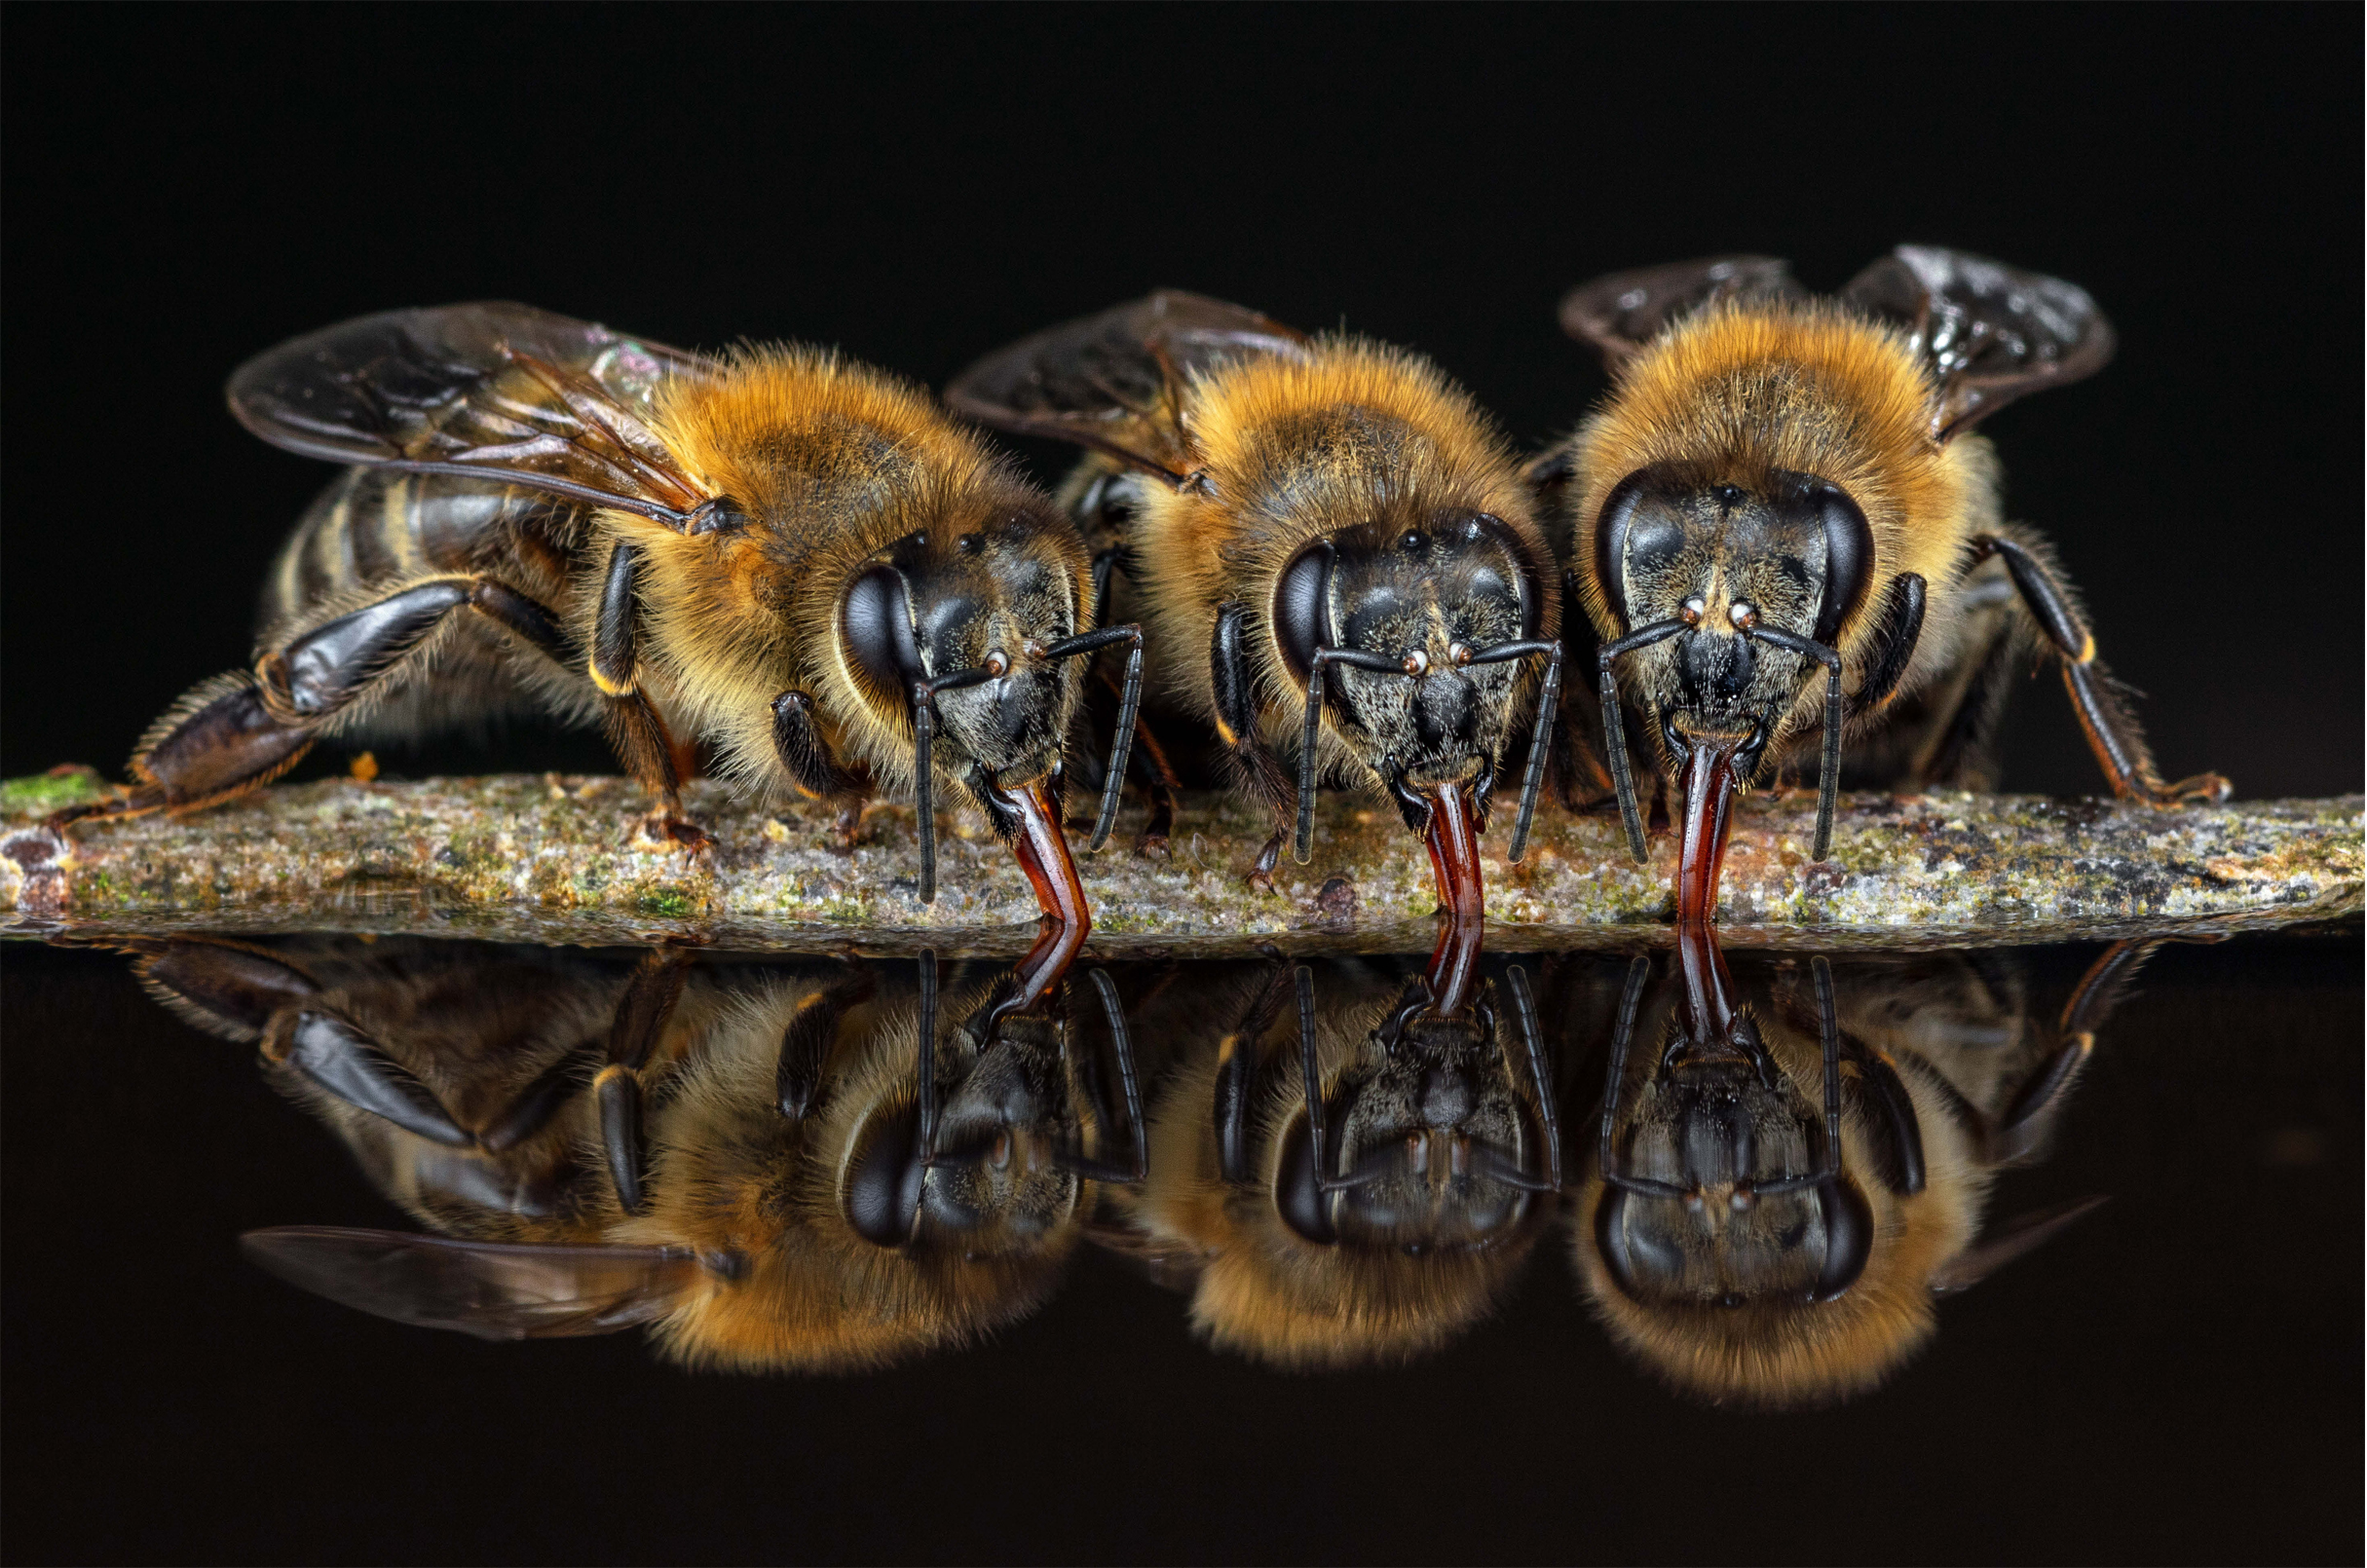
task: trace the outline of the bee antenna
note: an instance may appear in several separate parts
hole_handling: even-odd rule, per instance
[[[937,956],[933,949],[922,949],[919,962],[920,989],[917,1053],[918,1078],[918,1139],[920,1155],[924,1164],[933,1162],[939,1107],[934,1070],[935,1039],[938,1015],[938,977]]]
[[[1298,965],[1294,972],[1298,1005],[1302,1084],[1314,1172],[1319,1190],[1328,1172],[1325,1162],[1325,1127],[1316,1043],[1315,1007],[1312,971],[1307,965]]]
[[[1002,671],[990,665],[973,667],[934,678],[915,681],[911,689],[914,714],[916,808],[921,859],[919,898],[923,905],[933,903],[936,883],[936,846],[933,801],[933,742],[936,725],[935,693],[974,686],[993,680]]]
[[[1525,969],[1514,964],[1507,973],[1514,998],[1514,1008],[1537,1100],[1546,1162],[1546,1179],[1551,1190],[1559,1191],[1562,1185],[1561,1151],[1554,1089],[1546,1061],[1536,1018],[1535,1005]]]
[[[1540,654],[1547,658],[1546,676],[1539,691],[1539,700],[1523,780],[1521,804],[1510,847],[1509,860],[1519,862],[1524,853],[1543,776],[1551,732],[1560,689],[1563,649],[1559,641],[1525,641],[1497,645],[1475,653],[1467,662],[1473,665],[1505,662]]]
[[[1411,675],[1406,661],[1348,648],[1319,647],[1311,653],[1305,699],[1297,786],[1297,811],[1294,848],[1295,860],[1302,866],[1310,861],[1318,750],[1325,691],[1324,668],[1332,662],[1387,674]]]
[[[1097,968],[1089,972],[1101,999],[1111,1036],[1125,1106],[1132,1156],[1130,1175],[1120,1179],[1141,1183],[1147,1176],[1147,1155],[1142,1101],[1129,1033],[1114,984],[1105,969]]]
[[[925,684],[916,686],[914,692],[914,728],[916,739],[915,775],[916,808],[920,856],[919,899],[923,905],[934,902],[936,876],[936,849],[933,803],[933,747],[935,711],[932,692]]]
[[[1616,1169],[1615,1140],[1616,1112],[1635,1019],[1651,965],[1648,956],[1640,953],[1632,962],[1624,990],[1607,1067],[1603,1106],[1598,1137],[1597,1165],[1605,1180],[1614,1185],[1622,1185]]]
[[[1837,806],[1842,722],[1841,656],[1834,649],[1789,633],[1754,625],[1742,628],[1745,635],[1822,664],[1827,672],[1819,813],[1811,859],[1819,862],[1828,858],[1832,828]]]
[[[1516,864],[1523,857],[1541,786],[1561,684],[1563,649],[1557,641],[1546,654],[1547,660],[1523,780],[1520,806],[1508,857]]]
[[[1822,1058],[1825,1143],[1820,1177],[1821,1183],[1838,1177],[1841,1167],[1841,1143],[1840,1123],[1841,1094],[1839,1035],[1830,966],[1825,956],[1819,954],[1811,959],[1817,993]]]
[[[1622,706],[1613,666],[1617,659],[1631,652],[1661,642],[1686,629],[1687,622],[1673,618],[1656,623],[1601,647],[1597,653],[1607,754],[1633,859],[1640,866],[1650,862],[1627,749]]]
[[[1144,656],[1142,628],[1137,623],[1103,628],[1058,642],[1036,655],[1046,662],[1093,653],[1123,642],[1130,645],[1122,688],[1120,709],[1113,731],[1098,817],[1086,850],[1095,853],[1104,846],[1113,826],[1122,796],[1123,781],[1135,735],[1141,696]]]

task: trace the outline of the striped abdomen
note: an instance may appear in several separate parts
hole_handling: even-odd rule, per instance
[[[490,577],[540,604],[563,624],[568,620],[577,554],[588,538],[586,509],[541,493],[487,481],[359,467],[348,469],[312,504],[276,559],[260,598],[258,657],[267,657],[292,635],[428,579],[446,576]],[[540,711],[579,723],[593,715],[592,690],[574,654],[562,666],[476,616],[459,615],[443,624],[415,666],[326,728],[326,732],[378,739],[416,735],[503,714]]]
[[[498,483],[357,467],[347,470],[311,504],[277,558],[263,587],[257,624],[265,632],[310,619],[324,606],[426,577],[449,574],[491,574],[557,613],[563,611],[574,550],[582,534],[581,508],[563,500]]]

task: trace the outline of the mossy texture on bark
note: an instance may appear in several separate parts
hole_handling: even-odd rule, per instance
[[[876,804],[851,850],[838,848],[824,806],[764,807],[716,783],[693,785],[687,803],[718,841],[697,863],[635,831],[647,802],[629,781],[549,775],[311,784],[274,789],[190,817],[86,823],[57,836],[40,817],[98,789],[86,775],[59,774],[0,784],[0,903],[19,929],[166,924],[442,929],[524,940],[597,941],[664,931],[788,947],[839,943],[989,951],[1025,946],[1036,910],[1018,864],[973,815],[943,813],[937,902],[917,901],[918,853],[909,804]],[[1718,918],[1736,935],[1860,934],[1882,945],[2009,941],[2162,926],[2247,927],[2356,915],[2361,905],[2361,798],[2160,811],[2116,802],[1952,794],[1850,797],[1827,863],[1808,861],[1815,798],[1760,794],[1739,803]],[[1280,867],[1271,895],[1249,889],[1243,875],[1268,830],[1265,820],[1233,799],[1189,797],[1166,859],[1134,853],[1130,810],[1105,852],[1080,859],[1101,951],[1215,952],[1268,942],[1369,947],[1425,945],[1435,899],[1424,846],[1394,815],[1342,796],[1323,802],[1311,863]],[[1649,868],[1630,861],[1616,818],[1544,810],[1522,864],[1504,863],[1504,815],[1486,839],[1490,923],[1512,948],[1634,939],[1669,915],[1673,843],[1658,840]]]

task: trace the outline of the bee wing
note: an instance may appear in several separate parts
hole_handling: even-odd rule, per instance
[[[333,1227],[279,1227],[248,1232],[241,1238],[242,1249],[259,1267],[290,1284],[349,1307],[400,1323],[460,1331],[490,1340],[582,1336],[612,1332],[658,1318],[672,1310],[700,1280],[703,1265],[688,1251],[660,1248],[488,1244],[412,1233]]]
[[[682,470],[647,424],[658,387],[669,376],[711,377],[721,368],[712,360],[521,304],[493,302],[390,312],[359,317],[280,345],[240,366],[227,386],[230,410],[249,430],[277,446],[328,461],[505,481],[680,524],[707,496]]]
[[[1560,303],[1559,318],[1565,333],[1595,346],[1614,369],[1646,346],[1665,326],[1704,306],[1725,299],[1751,301],[1805,297],[1785,260],[1753,255],[1729,255],[1666,264],[1606,275],[1573,288]]]
[[[979,360],[949,384],[945,399],[954,410],[989,426],[1018,434],[1055,437],[1093,447],[1180,485],[1193,467],[1182,395],[1192,375],[1229,359],[1263,355],[1301,355],[1305,335],[1244,307],[1183,291],[1161,290],[1132,302],[1035,333]]]
[[[1201,1250],[1180,1242],[1164,1242],[1125,1225],[1098,1223],[1083,1228],[1084,1237],[1104,1250],[1130,1261],[1157,1286],[1173,1290],[1186,1290],[1196,1283],[1209,1258]]]
[[[2108,1195],[2094,1195],[2059,1204],[2019,1215],[1999,1226],[1995,1233],[1940,1266],[1927,1287],[1934,1295],[1951,1294],[1972,1288],[2000,1268],[2034,1250],[2109,1201]]]
[[[2070,282],[1946,248],[1904,245],[1865,269],[1842,290],[1841,299],[1869,315],[1905,328],[1938,383],[1940,394],[1930,424],[1933,438],[1943,441],[2027,392],[2083,379],[2108,363],[2117,343],[2113,329],[2088,293]]]

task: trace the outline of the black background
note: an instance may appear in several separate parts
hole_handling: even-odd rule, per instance
[[[978,353],[1048,321],[1168,283],[1238,299],[1309,328],[1343,323],[1433,353],[1530,445],[1567,429],[1601,380],[1552,320],[1563,288],[1602,270],[1732,248],[1783,254],[1826,285],[1902,239],[1955,244],[2080,280],[2122,329],[2116,366],[1997,417],[2012,512],[2055,536],[2173,775],[2216,766],[2251,796],[2359,788],[2360,13],[2321,10],[1380,11],[111,11],[13,8],[6,14],[1,426],[8,525],[0,564],[0,771],[120,761],[148,718],[197,678],[243,662],[261,569],[327,470],[254,443],[220,408],[228,369],[287,335],[394,305],[511,296],[690,346],[805,336],[937,384]],[[325,1135],[269,1099],[239,1050],[201,1042],[138,995],[113,960],[10,952],[6,1103],[8,1557],[296,1560],[1016,1558],[2328,1559],[2357,1548],[2355,1119],[2313,1179],[2258,1173],[2262,1130],[2357,1101],[2356,961],[2243,944],[2182,954],[2123,1021],[2076,1149],[2024,1193],[2123,1192],[2114,1225],[1947,1308],[1939,1349],[1882,1396],[1825,1416],[1734,1418],[1674,1402],[1617,1360],[1545,1258],[1498,1325],[1422,1367],[1358,1379],[1278,1379],[1194,1350],[1167,1299],[1099,1264],[996,1348],[854,1383],[683,1377],[631,1339],[500,1349],[345,1317],[244,1269],[227,1239],[249,1223],[389,1221]],[[2049,682],[2026,693],[2007,755],[2009,787],[2088,793],[2098,780]],[[499,748],[433,747],[410,766],[608,765],[597,741],[520,734]]]
[[[1567,429],[1601,389],[1589,355],[1554,327],[1559,294],[1598,271],[1734,248],[1786,255],[1826,287],[1900,240],[1950,243],[2077,280],[2114,316],[2123,349],[2105,375],[1998,416],[2011,513],[2051,532],[2091,602],[2106,658],[2139,689],[2167,776],[2217,767],[2247,796],[2348,792],[2361,782],[2359,15],[2356,10],[1335,11],[74,11],[13,8],[7,20],[3,769],[83,761],[114,770],[146,722],[190,683],[247,658],[254,589],[281,536],[328,472],[241,433],[219,400],[230,368],[284,337],[391,306],[510,296],[689,346],[804,336],[939,385],[973,355],[1042,324],[1167,283],[1234,298],[1309,328],[1342,323],[1432,352],[1530,445]],[[2007,751],[2008,787],[2081,794],[2100,787],[2055,682],[2026,691]],[[434,746],[397,767],[612,765],[595,738],[523,735],[496,747]],[[1030,452],[1048,479],[1068,454]]]
[[[201,1036],[137,990],[122,958],[8,945],[0,984],[8,1024],[0,1168],[6,1178],[6,1554],[12,1561],[1082,1561],[2330,1562],[2355,1559],[2360,1503],[2359,941],[2344,937],[2164,950],[2103,1031],[2046,1164],[2001,1177],[1990,1221],[2091,1192],[2115,1201],[2036,1254],[1940,1307],[1935,1344],[1885,1390],[1835,1410],[1776,1416],[1714,1410],[1672,1398],[1619,1354],[1581,1305],[1561,1234],[1544,1238],[1495,1319],[1407,1369],[1287,1377],[1195,1344],[1180,1297],[1088,1254],[1048,1308],[981,1347],[857,1379],[690,1375],[659,1363],[638,1334],[502,1346],[391,1325],[297,1292],[240,1259],[232,1238],[253,1225],[401,1225],[331,1135],[261,1081],[251,1049]],[[2026,957],[2034,1016],[2053,1015],[2097,949]],[[1598,1072],[1603,1042],[1570,1040],[1573,1083]]]

